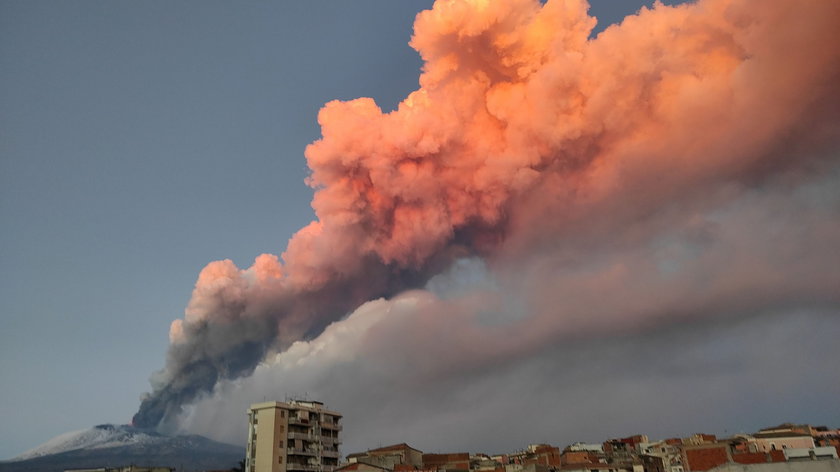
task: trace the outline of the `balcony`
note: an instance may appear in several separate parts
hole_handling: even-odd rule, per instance
[[[290,432],[286,435],[290,439],[299,439],[304,440],[313,441],[317,438],[313,435],[308,433]]]
[[[334,458],[338,458],[341,456],[340,455],[339,451],[335,450],[323,450],[321,455],[324,457]]]
[[[302,418],[294,416],[290,416],[288,420],[289,425],[290,424],[299,425],[310,426],[310,420],[307,418]]]
[[[320,471],[322,466],[310,464],[306,464],[286,463],[286,469],[290,471],[292,470],[307,471]]]
[[[303,448],[299,448],[289,447],[286,454],[293,455],[315,456],[317,452],[315,449]]]
[[[321,427],[325,429],[329,429],[337,431],[341,431],[342,430],[342,426],[341,425],[337,423],[327,422],[323,422],[322,424],[321,422]]]

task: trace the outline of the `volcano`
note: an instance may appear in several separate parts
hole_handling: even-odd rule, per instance
[[[149,430],[126,425],[102,424],[89,429],[64,433],[37,447],[7,461],[0,462],[0,472],[41,472],[79,468],[112,467],[132,465],[173,467],[180,471],[220,470],[234,468],[245,455],[244,447],[216,442],[205,437],[196,435],[168,436]]]

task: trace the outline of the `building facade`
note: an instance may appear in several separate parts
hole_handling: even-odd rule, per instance
[[[246,454],[246,472],[332,472],[337,468],[340,455],[339,450],[340,440],[338,435],[342,428],[340,423],[341,415],[336,412],[327,410],[321,402],[292,400],[288,402],[268,402],[253,404],[248,411],[249,426]]]
[[[752,435],[759,451],[764,452],[789,448],[802,448],[809,449],[815,447],[813,437],[805,433],[783,432],[760,432]]]
[[[388,470],[394,470],[396,466],[401,465],[411,466],[410,468],[417,469],[423,467],[423,452],[409,446],[405,443],[402,443],[369,450],[365,452],[350,454],[347,457],[348,463],[363,463],[384,468]]]

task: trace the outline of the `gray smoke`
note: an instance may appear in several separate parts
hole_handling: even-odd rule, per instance
[[[152,378],[153,392],[142,399],[140,408],[131,421],[134,426],[144,428],[168,427],[182,410],[182,406],[191,402],[204,393],[210,392],[219,381],[249,375],[270,350],[281,351],[298,339],[308,339],[317,335],[331,322],[344,316],[363,302],[372,298],[392,295],[411,287],[422,286],[429,274],[437,272],[442,255],[422,270],[408,272],[371,260],[364,263],[361,273],[332,280],[327,284],[315,290],[295,293],[283,288],[267,291],[230,291],[215,289],[211,296],[224,298],[224,302],[213,306],[213,318],[185,324],[183,336],[190,342],[172,344],[168,352],[166,368]],[[202,297],[194,292],[193,303]]]

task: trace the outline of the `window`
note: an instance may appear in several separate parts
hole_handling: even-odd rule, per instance
[[[278,447],[282,449],[284,446],[284,441],[282,440],[279,441],[279,445]]]
[[[281,464],[283,463],[283,456],[281,455],[282,456],[278,456],[278,463]]]

